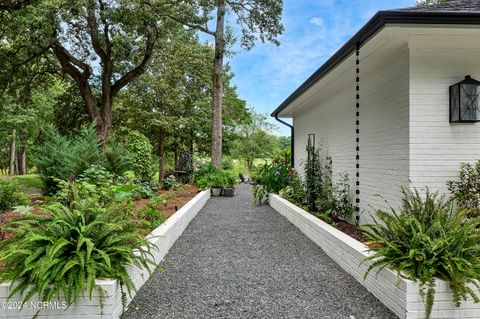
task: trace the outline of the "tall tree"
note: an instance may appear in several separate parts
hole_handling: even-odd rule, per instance
[[[145,72],[153,57],[155,44],[157,39],[159,23],[154,13],[161,9],[156,7],[159,2],[150,3],[142,0],[129,1],[111,0],[113,1],[96,0],[66,1],[37,0],[39,1],[3,1],[4,11],[0,17],[0,22],[4,40],[0,45],[0,51],[7,52],[7,56],[15,61],[5,73],[22,67],[28,69],[28,65],[40,57],[56,65],[61,71],[73,79],[83,100],[89,118],[97,126],[97,133],[104,147],[112,121],[112,108],[114,99],[125,86]]]
[[[273,134],[274,126],[267,122],[267,117],[260,114],[254,113],[251,122],[240,126],[239,131],[239,137],[235,142],[232,153],[236,158],[244,159],[250,172],[253,170],[253,163],[255,159],[271,157],[277,144],[277,139]]]
[[[121,94],[118,106],[118,112],[114,112],[119,124],[141,132],[150,139],[151,143],[155,146],[159,160],[159,178],[163,181],[165,169],[165,155],[169,147],[176,152],[193,144],[197,127],[195,121],[200,121],[209,117],[199,113],[197,101],[205,99],[210,87],[208,74],[210,74],[211,68],[209,62],[213,54],[210,46],[200,43],[194,32],[182,28],[159,40],[156,48],[159,54],[155,56],[148,71],[133,83],[130,88]]]
[[[215,49],[213,61],[212,106],[213,111],[212,122],[212,133],[211,150],[212,162],[217,168],[221,168],[223,127],[222,107],[223,93],[223,79],[224,59],[226,48],[226,44],[232,29],[229,25],[229,21],[235,23],[241,28],[241,46],[249,51],[254,45],[255,41],[259,38],[262,42],[269,41],[279,45],[277,38],[283,31],[281,20],[283,5],[283,0],[190,0],[190,10],[183,11],[187,14],[195,13],[196,18],[192,24],[192,17],[184,14],[169,16],[174,20],[192,28],[213,36]],[[213,27],[208,26],[213,23]]]

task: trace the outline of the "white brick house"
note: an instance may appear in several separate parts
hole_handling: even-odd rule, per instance
[[[450,100],[449,87],[461,81],[468,75],[480,80],[480,0],[457,0],[445,5],[438,5],[378,12],[366,25],[283,103],[271,115],[277,118],[293,118],[294,166],[299,169],[306,156],[305,147],[309,134],[315,134],[316,138],[333,159],[333,172],[344,171],[348,172],[357,197],[358,207],[364,222],[372,208],[385,207],[384,199],[392,206],[398,205],[401,187],[436,190],[447,193],[446,181],[457,177],[460,162],[472,162],[480,158],[480,127],[478,111],[471,112],[467,119],[475,121],[456,123],[450,122]],[[357,109],[357,48],[359,52],[359,104]],[[358,142],[358,169],[357,164],[357,138]]]

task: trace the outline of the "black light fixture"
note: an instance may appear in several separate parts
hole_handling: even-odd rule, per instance
[[[450,86],[450,122],[455,123],[468,122],[466,123],[479,122],[480,120],[480,82],[467,75],[464,80],[454,85]]]

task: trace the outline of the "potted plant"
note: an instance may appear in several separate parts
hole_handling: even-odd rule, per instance
[[[226,184],[224,188],[224,196],[229,197],[233,197],[235,194],[235,186],[237,182],[237,181],[234,175],[226,173],[225,176],[225,184]]]
[[[223,175],[224,174],[218,173],[214,175],[213,174],[211,181],[211,192],[212,196],[220,196],[225,185],[225,179]]]

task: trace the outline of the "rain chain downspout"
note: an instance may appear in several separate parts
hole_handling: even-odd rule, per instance
[[[294,153],[294,147],[295,143],[294,134],[294,126],[278,118],[278,114],[275,114],[275,119],[279,122],[287,126],[291,129],[291,162],[292,168],[294,165],[294,158],[295,160]]]
[[[355,201],[355,205],[356,217],[357,225],[360,221],[360,51],[361,43],[357,41],[356,48],[356,182]]]

